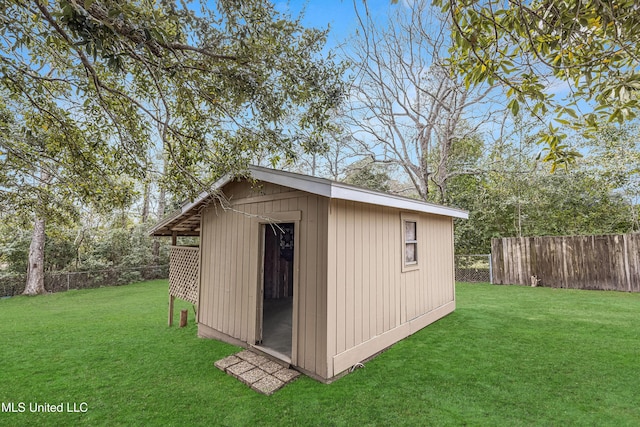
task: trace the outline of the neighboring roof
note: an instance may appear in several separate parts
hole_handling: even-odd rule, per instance
[[[464,219],[468,219],[468,212],[462,210],[371,190],[326,179],[289,172],[254,166],[248,166],[251,177],[257,180],[296,189],[329,198],[354,201],[396,208]],[[184,204],[181,209],[157,223],[150,231],[150,235],[163,236],[171,236],[174,232],[178,235],[199,235],[200,209],[212,200],[212,194],[236,178],[230,174],[223,177],[213,184],[210,191],[203,192],[192,202]]]

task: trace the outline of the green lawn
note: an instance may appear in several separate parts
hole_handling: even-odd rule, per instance
[[[166,327],[167,281],[155,281],[133,285],[0,300],[0,402],[26,402],[25,413],[0,413],[0,425],[261,425],[460,425],[625,426],[640,425],[640,294],[463,284],[457,285],[458,309],[447,317],[392,347],[357,371],[329,385],[303,377],[269,397],[258,394],[214,367],[213,362],[238,350],[235,346],[197,338],[191,309],[188,328]],[[87,403],[86,413],[29,413],[29,402],[60,404]]]

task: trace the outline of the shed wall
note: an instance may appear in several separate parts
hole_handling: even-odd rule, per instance
[[[279,213],[300,211],[299,227],[296,231],[297,256],[295,263],[297,270],[297,283],[294,288],[294,295],[297,320],[297,346],[294,352],[296,359],[291,362],[310,372],[321,375],[327,371],[326,328],[326,276],[327,230],[328,199],[277,185],[261,182],[256,188],[245,182],[233,182],[224,187],[223,192],[231,202],[233,210],[223,210],[218,203],[213,203],[202,212],[200,306],[198,312],[198,320],[200,324],[234,338],[253,345],[256,336],[257,302],[261,256],[260,249],[260,222],[264,223],[271,214],[276,219]]]
[[[408,213],[417,221],[419,268],[403,272],[403,235],[402,212],[397,209],[341,200],[331,200],[330,205],[328,238],[329,250],[327,264],[328,272],[327,325],[328,337],[327,360],[327,377],[331,377],[449,313],[455,309],[453,229],[453,218],[414,212]]]

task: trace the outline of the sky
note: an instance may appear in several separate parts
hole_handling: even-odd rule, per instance
[[[337,46],[346,41],[348,37],[354,33],[357,26],[357,20],[354,8],[354,0],[301,0],[282,1],[274,0],[275,7],[278,11],[291,13],[295,17],[304,9],[304,16],[302,22],[304,26],[322,29],[329,27],[330,29],[327,42],[327,47],[331,48]],[[366,2],[373,14],[382,14],[386,12],[391,8],[400,6],[391,4],[391,0],[375,0]],[[362,8],[365,0],[355,0],[359,8]]]
[[[336,44],[344,40],[350,32],[355,29],[355,17],[352,0],[292,0],[290,1],[275,1],[274,3],[277,10],[281,12],[288,12],[294,17],[304,10],[303,24],[308,27],[325,28],[329,25],[331,29],[329,37],[331,44]]]
[[[325,29],[328,25],[330,29],[325,49],[333,49],[348,42],[349,37],[354,34],[358,25],[354,9],[356,5],[361,12],[364,8],[365,2],[373,16],[383,22],[394,9],[405,7],[410,0],[399,0],[396,4],[392,4],[392,0],[272,0],[277,10],[284,13],[289,13],[294,17],[304,10],[302,22],[304,26]],[[553,92],[558,102],[569,94],[568,83],[555,80],[551,83],[554,87]],[[589,111],[593,108],[582,101],[579,106],[583,113]],[[345,49],[349,51],[347,43]]]

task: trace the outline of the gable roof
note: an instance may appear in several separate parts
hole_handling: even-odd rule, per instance
[[[389,194],[326,179],[295,173],[255,166],[249,166],[250,175],[253,179],[283,186],[333,199],[338,199],[365,203],[458,218],[468,219],[468,212],[458,209],[425,202],[418,200]],[[203,192],[193,201],[185,204],[177,211],[160,221],[148,233],[157,236],[171,236],[174,232],[178,235],[199,235],[200,209],[210,203],[212,195],[234,179],[233,175],[227,174],[212,185],[211,190]]]

